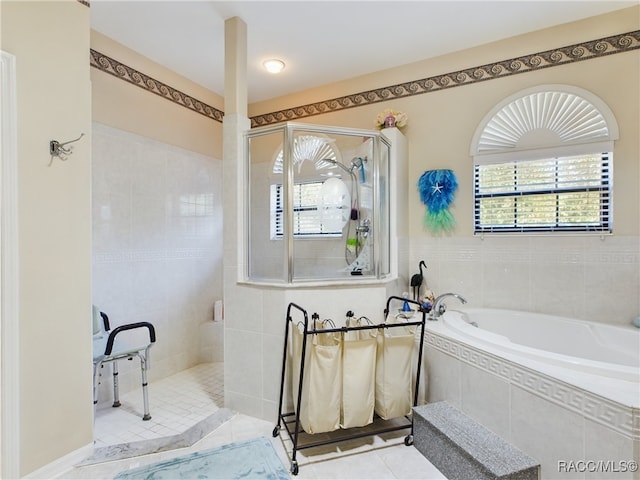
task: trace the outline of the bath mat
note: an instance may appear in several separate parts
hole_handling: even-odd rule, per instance
[[[241,479],[289,479],[290,477],[269,440],[263,436],[252,440],[232,443],[213,449],[187,455],[129,470],[119,473],[113,480],[192,479],[222,479],[226,480]]]

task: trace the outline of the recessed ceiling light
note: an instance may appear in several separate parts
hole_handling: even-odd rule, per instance
[[[286,64],[282,61],[277,59],[270,59],[263,62],[263,64],[264,68],[270,73],[275,74],[279,73],[284,69],[285,65]]]

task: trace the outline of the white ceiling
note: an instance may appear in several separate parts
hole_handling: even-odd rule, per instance
[[[638,4],[640,0],[562,1],[517,0],[489,1],[482,0],[362,1],[258,1],[118,0],[91,0],[91,24],[92,28],[219,94],[224,95],[224,20],[237,15],[246,23],[248,35],[248,91],[250,103],[417,61],[523,33],[588,17]],[[285,71],[276,76],[266,73],[261,66],[262,61],[275,56],[286,63]],[[585,32],[585,40],[591,40],[590,32]]]

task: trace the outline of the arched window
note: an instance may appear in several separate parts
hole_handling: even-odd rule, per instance
[[[566,85],[546,85],[519,92],[502,101],[484,117],[475,133],[471,145],[471,154],[474,159],[474,230],[476,234],[503,232],[542,232],[549,231],[610,233],[612,228],[612,177],[613,143],[618,137],[618,126],[612,113],[604,102],[586,90]]]
[[[305,134],[294,137],[291,160],[299,175],[298,180],[293,186],[293,213],[292,217],[294,237],[327,236],[342,236],[342,227],[337,228],[330,224],[323,222],[322,213],[318,203],[326,178],[321,178],[318,171],[327,168],[336,168],[331,162],[337,162],[341,159],[340,154],[333,141],[325,135],[316,135]],[[284,233],[284,204],[282,178],[284,163],[284,152],[281,146],[274,159],[272,172],[278,180],[271,183],[271,238],[282,238]]]

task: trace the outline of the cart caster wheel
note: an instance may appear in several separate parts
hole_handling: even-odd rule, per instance
[[[409,446],[413,445],[413,435],[407,435],[404,440],[404,444],[407,446]]]
[[[296,476],[299,472],[299,468],[297,462],[295,461],[291,463],[291,471],[292,475]]]
[[[278,436],[279,435],[280,427],[278,424],[276,427],[275,426],[272,432],[272,435],[274,438]]]

